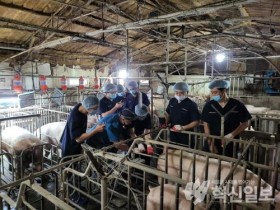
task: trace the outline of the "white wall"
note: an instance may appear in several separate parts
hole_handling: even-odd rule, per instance
[[[57,65],[56,67],[51,68],[50,64],[46,63],[37,63],[37,69],[36,67],[36,63],[32,62],[28,62],[20,67],[16,67],[21,69],[21,76],[23,84],[23,89],[28,90],[33,90],[33,82],[34,80],[34,86],[36,90],[39,90],[39,75],[43,75],[46,76],[47,85],[49,88],[60,87],[61,85],[60,81],[60,77],[64,75],[67,79],[67,83],[69,86],[69,77],[75,78],[76,76],[77,80],[81,75],[85,79],[89,81],[88,85],[85,87],[91,87],[93,83],[93,79],[95,78],[95,73],[94,69],[90,70],[84,70],[79,67],[81,66],[74,66],[71,68],[64,66]],[[13,76],[16,74],[13,68],[9,66],[9,63],[1,63],[0,66],[0,89],[7,89],[11,90]],[[98,72],[98,76],[107,76],[109,69],[105,68],[103,72]],[[33,80],[32,78],[32,72],[33,74]],[[1,75],[6,75],[2,77]],[[53,76],[52,74],[53,71]]]

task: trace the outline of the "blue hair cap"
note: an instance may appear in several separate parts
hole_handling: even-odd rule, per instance
[[[138,86],[136,81],[130,81],[127,86],[133,88],[137,88]]]
[[[216,80],[211,81],[209,85],[209,89],[217,88],[221,88],[228,89],[230,86],[230,82],[227,80],[218,79]]]
[[[120,93],[125,91],[124,87],[122,86],[124,85],[119,84],[115,87],[117,88],[117,92]]]
[[[109,83],[105,85],[103,89],[103,90],[105,93],[110,92],[117,92],[117,90],[116,85],[112,84],[113,83]]]
[[[146,117],[148,113],[148,107],[145,105],[143,103],[141,107],[139,104],[135,106],[135,114],[139,117]]]
[[[175,91],[179,91],[188,92],[189,91],[189,87],[187,83],[183,82],[179,82],[177,83],[173,86],[173,90]]]
[[[88,110],[89,109],[99,104],[99,99],[95,96],[89,96],[85,98],[82,102],[82,106]]]

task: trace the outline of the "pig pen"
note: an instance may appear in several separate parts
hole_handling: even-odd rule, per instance
[[[188,196],[193,197],[189,202],[186,198],[182,198],[187,202],[191,209],[199,206],[192,203],[195,201],[194,195],[190,194],[194,188],[186,190],[186,186],[194,184],[198,177],[199,177],[201,182],[211,178],[212,174],[215,170],[218,186],[236,186],[235,180],[240,182],[238,186],[246,188],[246,183],[250,183],[250,171],[255,172],[254,181],[255,187],[253,193],[248,195],[247,191],[235,196],[231,198],[239,199],[240,203],[230,203],[231,196],[219,197],[222,201],[220,202],[213,199],[217,197],[210,188],[205,191],[204,204],[200,207],[203,209],[209,209],[210,205],[219,203],[222,209],[231,209],[237,205],[244,209],[273,209],[270,198],[275,196],[275,190],[277,181],[279,152],[277,147],[273,144],[269,144],[259,143],[258,137],[255,133],[251,133],[242,140],[228,139],[236,145],[239,144],[239,158],[232,158],[205,152],[198,150],[171,144],[161,137],[169,130],[162,130],[154,140],[145,140],[153,145],[155,153],[149,157],[160,163],[159,167],[147,165],[134,156],[139,153],[133,151],[135,146],[144,140],[134,140],[131,145],[130,149],[126,155],[118,154],[108,152],[109,147],[99,150],[95,150],[85,145],[83,145],[85,154],[62,159],[59,164],[44,171],[33,174],[31,178],[27,178],[22,184],[24,188],[29,189],[40,196],[43,201],[38,202],[34,209],[46,209],[43,205],[47,199],[52,205],[63,209],[146,209],[151,210],[150,205],[151,197],[156,203],[155,209],[168,209],[165,202],[172,199],[174,204],[171,209],[182,209],[179,202],[183,191],[183,196]],[[54,178],[60,187],[53,193],[46,193],[43,183],[31,182],[37,178],[48,173],[53,173],[57,174]],[[31,209],[30,205],[35,206],[29,199],[27,194],[22,193],[22,196],[17,200],[9,199],[7,193],[2,193],[0,196],[4,200],[9,203],[11,207],[23,204]],[[170,167],[164,167],[165,165],[170,166],[172,151],[177,151],[177,163],[176,167],[171,167],[176,169],[176,174],[171,174]],[[253,198],[258,201],[264,198],[264,192],[267,200],[264,200],[261,207],[259,202],[255,203],[246,202],[247,197],[253,195]],[[273,154],[272,159],[263,155],[263,159],[258,158],[254,159],[256,153],[262,152],[263,148],[267,154]],[[192,132],[185,132],[190,135],[194,136],[197,141],[203,141],[204,134]],[[269,193],[261,188],[266,180],[271,186]],[[204,167],[200,176],[197,174],[200,170],[199,163],[199,159],[203,159]],[[242,176],[236,180],[233,172],[237,170],[242,171]],[[187,159],[185,158],[191,156],[192,164],[185,168]],[[190,176],[186,177],[186,170],[191,170]],[[163,150],[168,151],[163,155],[157,152]],[[228,167],[227,171],[222,170],[225,163]],[[11,185],[0,187],[0,190],[11,186]],[[269,176],[263,179],[263,174]],[[172,189],[171,193],[165,189]],[[227,203],[222,202],[223,198]],[[154,198],[153,199],[153,195],[158,195]],[[215,164],[213,167],[213,160]],[[247,137],[250,141],[246,140]]]
[[[15,109],[1,110],[0,127],[0,138],[1,138],[3,130],[12,126],[17,126],[25,129],[37,136],[39,139],[43,138],[40,130],[41,126],[50,122],[64,121],[68,118],[68,113],[51,110],[47,110],[33,107],[31,108]],[[1,150],[1,159],[2,163],[1,168],[1,178],[4,183],[8,183],[16,180],[15,174],[13,170],[15,167],[15,163],[20,163],[21,165],[25,162],[22,159],[22,154],[13,155],[8,153]],[[43,168],[48,168],[57,164],[61,157],[59,156],[60,152],[52,152],[55,151],[60,151],[59,145],[47,144],[42,142],[41,146],[44,150],[43,155],[43,159],[42,164]],[[32,153],[39,146],[35,146],[30,153]],[[23,175],[25,171],[21,171],[20,174]],[[23,151],[24,153],[28,151]]]
[[[36,106],[34,107],[19,108],[13,109],[1,109],[0,112],[0,119],[5,119],[11,117],[18,117],[18,121],[8,121],[1,123],[1,128],[3,128],[8,127],[12,125],[16,125],[20,127],[22,127],[28,130],[32,133],[37,129],[43,125],[53,122],[67,121],[68,115],[69,117],[69,112],[64,112],[48,109],[41,108]],[[34,115],[39,113],[40,117],[40,124],[37,124],[36,122],[25,119],[26,120],[21,120],[20,117],[23,116],[30,115]],[[67,110],[69,111],[70,109],[68,106]]]
[[[278,134],[280,134],[280,111],[278,110],[270,110],[263,113],[254,113],[252,114],[253,118],[254,128],[255,130],[269,133],[277,135]]]

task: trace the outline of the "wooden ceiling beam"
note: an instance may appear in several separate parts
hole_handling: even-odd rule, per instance
[[[241,16],[248,17],[250,16],[247,11],[243,6],[244,5],[239,5],[238,8],[241,14]],[[250,28],[255,31],[255,33],[259,35],[261,37],[259,38],[264,38],[264,37],[261,31],[257,26],[253,25]],[[272,51],[270,52],[276,53],[276,51],[273,46],[272,47],[270,43],[265,43],[267,42],[263,43]]]
[[[123,24],[120,24],[108,27],[103,30],[101,30],[90,32],[83,34],[83,36],[94,36],[100,34],[100,33],[113,32],[129,29],[129,27],[138,26],[142,26],[148,24],[155,23],[159,23],[166,20],[171,19],[173,19],[181,17],[188,17],[193,16],[202,15],[214,12],[221,9],[228,8],[235,6],[241,5],[243,4],[255,2],[257,0],[238,0],[234,2],[226,2],[226,3],[215,6],[213,5],[210,7],[205,6],[205,7],[196,8],[191,10],[178,12],[170,14],[159,16],[157,18],[153,18],[137,21],[127,23]],[[55,40],[50,42],[50,43],[47,42],[36,46],[16,55],[12,56],[10,59],[18,56],[22,54],[23,53],[27,53],[33,50],[46,48],[47,47],[51,45],[54,47],[54,46],[71,41],[72,37],[69,36],[64,38]],[[57,3],[57,0],[50,0],[52,1],[56,1]],[[79,7],[77,8],[81,8],[83,7]]]
[[[85,40],[83,41],[93,42],[102,46],[110,47],[115,48],[121,48],[124,46],[106,42],[108,41],[102,41],[96,38],[90,37],[86,35],[74,32],[61,30],[60,29],[50,28],[45,27],[31,24],[25,23],[18,21],[1,17],[0,16],[0,21],[8,23],[10,23],[24,27],[31,28],[38,30],[47,31],[56,33],[64,35],[78,39]]]
[[[51,51],[60,53],[65,54],[60,56],[71,57],[81,57],[94,58],[101,59],[105,61],[108,61],[113,60],[111,58],[102,56],[95,54],[91,53],[77,52],[78,51],[72,52],[74,51],[61,50],[50,48],[46,48],[46,51],[50,50]],[[1,42],[0,44],[1,46]]]

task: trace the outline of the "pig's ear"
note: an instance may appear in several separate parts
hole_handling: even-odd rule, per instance
[[[149,184],[148,187],[150,192],[152,189],[152,188]]]

